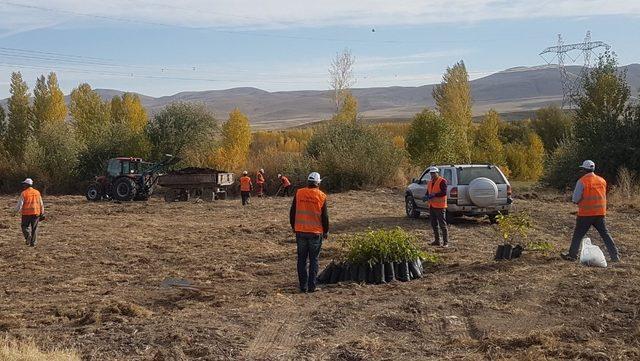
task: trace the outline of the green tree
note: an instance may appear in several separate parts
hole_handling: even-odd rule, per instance
[[[153,155],[157,158],[161,158],[163,154],[184,155],[191,149],[196,149],[206,142],[212,142],[215,138],[218,128],[216,120],[204,105],[189,103],[179,102],[168,105],[156,115],[149,123],[147,127],[147,133],[151,142],[153,150]]]
[[[67,115],[67,109],[63,94],[59,87],[56,74],[51,72],[45,80],[44,74],[37,78],[35,87],[33,91],[34,95],[32,110],[33,115],[32,120],[32,127],[35,133],[38,133],[43,124],[50,123],[63,123]]]
[[[307,155],[312,159],[311,164],[324,176],[323,185],[329,189],[336,190],[344,190],[357,189],[369,186],[378,186],[387,185],[395,179],[402,164],[402,153],[394,147],[391,138],[382,133],[379,128],[363,125],[359,123],[334,122],[318,130],[311,139],[307,148]]]
[[[561,149],[559,154],[552,155],[545,181],[557,187],[572,186],[577,176],[575,169],[576,165],[572,165],[562,159],[574,158],[578,160],[591,159],[596,163],[597,171],[610,181],[615,180],[619,168],[623,167],[636,172],[640,171],[640,136],[638,128],[640,124],[637,119],[637,104],[630,102],[630,90],[626,80],[626,74],[618,69],[615,57],[608,52],[600,57],[596,66],[588,70],[581,80],[581,91],[573,100],[577,106],[575,124],[572,137],[566,141],[566,145]],[[560,180],[553,173],[564,175]],[[574,156],[566,153],[573,152]]]
[[[430,164],[450,163],[455,162],[456,156],[454,149],[457,145],[457,139],[455,139],[451,129],[451,124],[445,121],[441,116],[430,110],[426,109],[416,115],[413,119],[405,140],[406,144],[406,149],[409,155],[411,163],[417,166],[423,167]]]
[[[222,125],[222,138],[217,158],[216,164],[226,170],[238,170],[244,166],[247,160],[251,143],[251,132],[249,120],[237,107],[229,115],[229,120]]]
[[[110,108],[102,99],[99,94],[92,89],[90,85],[86,83],[82,83],[70,93],[70,111],[76,128],[77,134],[84,144],[86,144],[109,135],[110,129]]]
[[[472,156],[472,161],[480,163],[490,163],[500,165],[504,165],[505,163],[504,148],[499,136],[499,129],[500,131],[502,121],[499,115],[495,110],[491,109],[485,116],[478,128],[475,135]]]
[[[0,106],[0,148],[4,145],[4,141],[7,130],[6,115],[4,108],[1,104]]]
[[[562,140],[571,136],[572,128],[573,130],[574,119],[570,114],[555,106],[549,106],[536,111],[535,117],[531,122],[532,129],[542,138],[546,151],[550,153],[553,152]]]
[[[39,175],[39,182],[45,187],[47,191],[62,192],[71,191],[74,187],[74,182],[76,175],[80,146],[75,136],[73,127],[65,122],[47,122],[42,124],[40,131],[32,144],[32,148],[30,152],[30,168],[34,169]]]
[[[333,120],[340,121],[350,122],[354,122],[357,120],[358,112],[358,102],[356,97],[349,91],[345,91],[338,113],[333,117]]]
[[[448,67],[444,75],[441,83],[433,88],[432,95],[436,104],[436,108],[445,121],[451,125],[451,130],[456,139],[455,156],[457,162],[471,162],[472,111],[472,105],[471,92],[468,74],[464,62],[460,61],[452,67]]]
[[[24,81],[20,72],[13,72],[11,78],[10,91],[11,95],[8,101],[8,118],[7,133],[5,139],[5,147],[13,159],[17,162],[21,162],[24,156],[27,142],[30,134],[31,113],[30,109],[28,87]]]

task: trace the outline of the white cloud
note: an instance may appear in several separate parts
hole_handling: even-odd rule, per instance
[[[86,18],[81,22],[84,26],[99,21],[129,21],[189,27],[203,27],[243,29],[328,26],[337,25],[374,27],[390,25],[415,25],[433,23],[467,23],[488,20],[554,17],[586,17],[604,15],[617,15],[640,16],[640,0],[539,0],[404,0],[400,1],[386,0],[315,0],[186,0],[178,2],[171,0],[113,0],[106,2],[102,0],[54,0],[40,1],[0,0],[0,14],[4,20],[0,28],[9,29],[34,26],[55,18]],[[94,17],[82,16],[78,14],[90,14]]]

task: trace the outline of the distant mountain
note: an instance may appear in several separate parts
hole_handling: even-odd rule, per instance
[[[329,91],[291,91],[269,92],[255,88],[246,87],[223,90],[216,90],[178,93],[174,95],[154,98],[140,94],[143,103],[152,114],[173,101],[202,102],[213,111],[219,119],[224,119],[233,108],[238,107],[248,115],[255,128],[284,128],[330,118],[333,112]],[[559,103],[563,97],[558,69],[552,66],[511,68],[488,76],[471,81],[472,93],[474,101],[473,115],[481,114],[492,108],[502,113],[527,113],[552,103]],[[362,115],[365,119],[378,120],[408,119],[425,107],[434,107],[434,101],[431,95],[434,84],[415,87],[391,87],[359,88],[353,89],[353,94],[357,97]],[[637,96],[640,85],[640,64],[633,64],[622,67],[627,73],[627,80],[633,91],[633,95]],[[110,99],[115,95],[121,95],[123,91],[108,89],[95,89],[105,99]],[[571,73],[578,74],[582,68],[578,66],[571,66],[566,69]]]

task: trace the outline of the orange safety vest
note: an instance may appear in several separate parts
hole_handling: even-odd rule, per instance
[[[583,192],[582,197],[578,205],[578,216],[602,216],[606,215],[606,188],[607,184],[605,179],[593,173],[589,173],[580,178],[579,182],[581,182],[583,186]]]
[[[263,174],[262,174],[259,172],[258,171],[256,178],[256,183],[260,184],[265,183],[265,180]]]
[[[251,178],[247,176],[242,176],[240,179],[240,190],[244,192],[248,192],[251,191]]]
[[[296,193],[296,198],[295,231],[300,232],[316,234],[323,234],[322,217],[322,209],[326,200],[326,195],[317,188],[310,188],[309,187],[299,189]]]
[[[435,193],[439,193],[440,191],[441,184],[444,180],[444,178],[439,176],[434,180],[430,180],[427,185],[427,194],[429,195]],[[447,197],[445,193],[445,196],[432,198],[429,202],[429,206],[433,208],[439,209],[443,209],[447,208]]]
[[[291,183],[290,182],[286,176],[282,176],[281,179],[283,187],[287,187],[291,185]]]
[[[23,206],[22,204],[21,214],[25,216],[29,216],[36,215],[38,216],[42,214],[41,199],[41,195],[39,191],[31,187],[29,187],[23,191],[21,195],[23,200]]]

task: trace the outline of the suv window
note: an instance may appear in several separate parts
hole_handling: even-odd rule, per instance
[[[473,180],[477,178],[482,177],[490,179],[497,184],[504,184],[506,183],[504,178],[497,168],[494,166],[490,166],[486,167],[475,167],[457,168],[458,184],[463,185],[467,185]]]
[[[431,179],[430,174],[429,172],[425,172],[421,178],[420,180],[421,184],[427,184]]]
[[[448,184],[452,184],[452,170],[448,168],[446,169],[444,169],[442,176],[446,179],[447,183]]]

